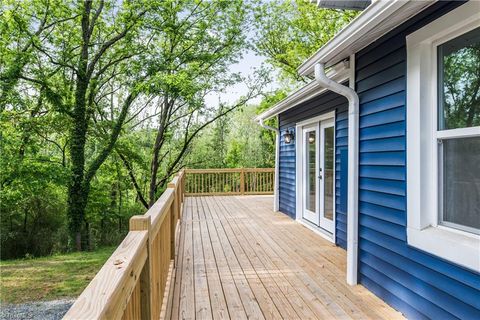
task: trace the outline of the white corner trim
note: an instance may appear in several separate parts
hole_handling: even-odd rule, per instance
[[[276,140],[275,147],[275,157],[274,188],[274,202],[273,206],[274,212],[278,212],[279,210],[279,163],[280,147],[280,143],[281,135],[279,130],[277,130],[276,133],[275,142]]]
[[[297,124],[295,128],[295,175],[296,207],[295,205],[296,211],[296,220],[300,222],[303,218],[303,176],[302,178],[303,170],[303,143],[299,143],[298,140],[303,138],[303,130],[301,124]]]
[[[357,284],[358,280],[358,231],[359,223],[358,219],[359,189],[359,110],[359,101],[353,102],[349,99],[348,120],[348,178],[347,194],[349,194],[347,202],[347,270],[346,281],[351,285]],[[351,66],[351,70],[349,83],[349,87],[355,92],[355,54],[350,55]]]
[[[407,154],[407,244],[478,272],[480,265],[480,238],[479,236],[438,225],[438,191],[437,126],[437,46],[471,30],[480,27],[480,1],[469,1],[406,37],[407,53]],[[463,128],[448,131],[455,131],[458,135],[469,136],[480,134],[479,128]]]
[[[279,128],[275,128],[264,124],[264,119],[259,119],[258,121],[259,125],[265,129],[274,131],[276,135],[275,136],[275,157],[274,186],[274,190],[273,211],[275,212],[279,211],[279,167],[280,145],[280,139],[281,137]]]

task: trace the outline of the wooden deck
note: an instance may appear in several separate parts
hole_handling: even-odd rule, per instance
[[[402,315],[387,305],[362,286],[348,286],[345,281],[346,252],[282,214],[272,212],[272,196],[216,196],[212,197],[186,197],[185,202],[178,248],[175,280],[171,313],[171,319],[371,319],[403,319]]]

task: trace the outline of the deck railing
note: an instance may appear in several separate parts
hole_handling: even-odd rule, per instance
[[[169,307],[171,294],[169,295],[174,269],[175,243],[177,223],[181,217],[182,207],[184,199],[185,174],[181,172],[172,181],[158,200],[144,215],[134,216],[130,219],[129,231],[126,237],[90,283],[78,298],[64,317],[66,319],[153,319],[168,318]]]
[[[128,234],[65,315],[63,319],[169,319],[173,294],[170,294],[174,278],[176,239],[178,235],[178,223],[180,219],[185,195],[252,194],[272,194],[274,186],[274,169],[226,169],[184,170],[177,175],[154,205],[143,215],[133,216],[130,221]]]
[[[240,169],[189,169],[185,170],[185,191],[186,195],[222,195],[273,194],[274,188],[274,168],[242,168]]]

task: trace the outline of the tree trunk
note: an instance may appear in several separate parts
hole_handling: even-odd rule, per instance
[[[160,159],[159,154],[164,142],[164,137],[167,125],[168,115],[170,112],[170,107],[171,105],[168,100],[168,94],[165,94],[162,112],[161,111],[159,126],[157,133],[156,140],[153,148],[151,166],[151,174],[149,190],[149,208],[156,202],[157,180],[158,171],[160,164]]]
[[[85,219],[85,250],[91,251],[91,243],[90,230],[90,226],[89,222]]]
[[[27,210],[25,210],[24,219],[23,227],[23,231],[26,235],[27,231],[27,219],[28,215]]]
[[[85,214],[87,196],[84,192],[82,186],[78,186],[78,178],[72,177],[73,182],[69,189],[68,198],[68,202],[67,213],[69,221],[69,229],[72,241],[75,243],[75,248],[78,252],[82,250],[82,240],[81,229]]]
[[[86,1],[84,4],[84,11],[82,15],[82,45],[80,58],[79,58],[75,92],[75,102],[72,115],[73,121],[73,127],[70,134],[70,144],[71,170],[70,183],[68,193],[67,214],[69,222],[69,229],[72,240],[75,242],[75,247],[77,251],[82,250],[81,239],[81,231],[82,223],[84,219],[88,196],[88,187],[85,183],[85,150],[88,121],[86,114],[86,96],[89,82],[87,75],[90,37],[89,30],[89,18],[91,6],[91,2]]]
[[[81,241],[81,227],[84,219],[88,196],[88,187],[84,185],[85,159],[85,149],[87,129],[87,120],[85,116],[86,111],[85,96],[87,89],[87,84],[82,81],[79,76],[77,85],[73,127],[70,135],[71,179],[68,192],[68,202],[67,215],[69,219],[69,228],[71,236],[75,241],[77,251],[82,250]]]

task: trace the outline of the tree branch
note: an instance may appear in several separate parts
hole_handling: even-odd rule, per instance
[[[142,191],[135,177],[133,170],[133,168],[126,158],[120,151],[116,150],[117,155],[118,154],[122,161],[127,171],[136,191],[138,197],[143,206],[148,210],[149,206],[142,193]]]
[[[119,135],[128,112],[129,107],[134,101],[139,94],[134,93],[130,93],[123,105],[121,112],[113,129],[110,135],[108,143],[100,153],[93,161],[88,168],[85,175],[84,184],[88,185],[91,180],[96,172],[106,159],[114,147]]]

